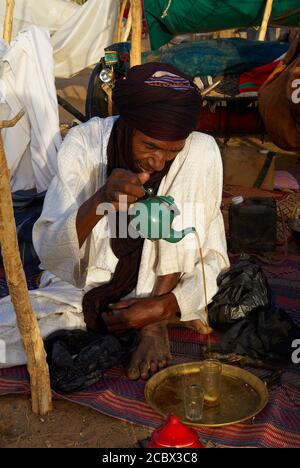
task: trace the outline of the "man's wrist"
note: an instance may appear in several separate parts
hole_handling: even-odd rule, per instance
[[[102,186],[96,193],[95,202],[99,205],[103,203],[110,203],[110,201],[107,196],[106,189],[105,191],[105,186]]]

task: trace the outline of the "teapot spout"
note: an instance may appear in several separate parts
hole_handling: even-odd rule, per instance
[[[171,230],[169,238],[164,239],[172,243],[176,243],[183,239],[186,235],[196,232],[194,227],[190,227],[177,232],[176,230],[172,229]]]

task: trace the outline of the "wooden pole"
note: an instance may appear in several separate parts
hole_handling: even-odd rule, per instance
[[[1,132],[1,128],[6,128],[13,127],[20,119],[25,114],[22,110],[13,120],[0,122],[0,242],[5,272],[12,303],[16,313],[17,323],[22,339],[27,359],[27,366],[30,377],[32,404],[32,409],[34,413],[44,415],[52,409],[52,403],[49,372],[46,360],[46,356],[36,317],[33,311],[29,298],[25,276],[19,252],[10,186],[10,182],[9,171],[6,159]]]
[[[119,13],[117,24],[117,32],[115,38],[115,42],[119,43],[121,41],[123,26],[123,20],[125,9],[127,5],[128,0],[122,0],[122,2]]]
[[[222,79],[220,79],[218,80],[210,86],[201,92],[202,97],[206,96],[207,95],[212,91],[221,83]]]
[[[127,23],[126,21],[126,26],[121,36],[121,42],[127,42],[132,28],[132,8],[130,8],[128,14]]]
[[[15,0],[6,0],[6,9],[4,25],[3,36],[5,42],[9,44],[11,42],[12,32],[13,15],[15,3]]]
[[[112,88],[109,84],[105,83],[102,84],[102,89],[103,89],[107,96],[108,112],[108,116],[112,116],[113,112],[112,92]]]
[[[266,36],[267,30],[268,25],[269,21],[272,11],[273,4],[273,0],[267,0],[266,3],[266,5],[264,15],[261,26],[258,39],[260,41],[264,41]]]
[[[130,63],[131,68],[136,65],[141,65],[142,33],[142,11],[141,0],[131,0],[132,20],[132,29],[131,44]]]

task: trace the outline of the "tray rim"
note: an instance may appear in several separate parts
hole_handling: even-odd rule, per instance
[[[248,376],[250,381],[256,381],[258,387],[261,387],[260,392],[250,384],[259,394],[261,402],[258,408],[252,413],[238,420],[229,422],[219,423],[210,423],[192,422],[184,420],[182,421],[186,424],[198,427],[221,427],[236,424],[253,419],[258,414],[265,408],[269,401],[269,394],[266,386],[261,379],[254,374],[240,367],[222,363],[222,374],[225,369],[224,374],[231,375],[232,369],[238,370],[241,375]],[[196,361],[192,362],[182,363],[172,365],[160,371],[152,376],[147,382],[144,389],[144,394],[146,401],[152,409],[162,416],[166,417],[169,415],[160,409],[151,399],[150,394],[150,387],[156,387],[163,379],[164,375],[173,374],[175,370],[182,368],[196,367],[200,367],[204,361]],[[245,382],[249,384],[249,381]]]

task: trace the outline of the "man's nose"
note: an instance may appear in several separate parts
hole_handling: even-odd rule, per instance
[[[154,171],[159,172],[163,170],[164,169],[166,160],[163,154],[164,153],[156,153],[154,157],[151,158],[151,163],[150,161],[151,167]]]

